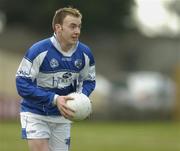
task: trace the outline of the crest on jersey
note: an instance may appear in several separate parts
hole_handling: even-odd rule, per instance
[[[58,61],[54,58],[52,60],[51,58],[50,64],[51,68],[55,68],[59,66],[59,65]]]
[[[80,59],[76,59],[78,60],[75,60],[74,64],[78,69],[81,68],[82,64],[82,60]]]
[[[70,79],[68,78],[72,77],[72,73],[68,72],[65,73],[61,76],[65,79]]]

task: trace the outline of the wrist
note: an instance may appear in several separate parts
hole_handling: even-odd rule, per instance
[[[57,105],[57,99],[58,95],[56,94],[55,93],[52,104],[55,105]]]

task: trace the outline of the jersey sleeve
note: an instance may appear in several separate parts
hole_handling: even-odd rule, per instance
[[[24,98],[28,100],[38,101],[39,103],[42,102],[49,104],[53,101],[55,93],[47,91],[37,86],[36,82],[36,78],[38,75],[39,69],[47,53],[47,51],[38,52],[38,49],[32,47],[32,48],[29,49],[23,58],[20,64],[16,74],[16,87],[19,95]]]
[[[90,53],[84,53],[85,61],[85,65],[81,72],[80,73],[80,91],[84,94],[88,96],[90,95],[95,88],[96,84],[96,80],[95,79],[96,75],[95,68],[95,63],[94,58],[92,54],[93,53],[88,52]]]

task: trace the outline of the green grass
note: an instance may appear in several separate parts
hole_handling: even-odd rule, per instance
[[[180,151],[180,123],[156,122],[96,122],[81,122],[79,123],[74,123],[72,127],[71,138],[72,136],[71,145],[71,151]],[[27,145],[25,141],[20,139],[20,124],[17,122],[0,122],[0,151],[28,151]]]
[[[21,138],[21,133],[20,135],[21,130],[20,125],[18,122],[4,122],[0,121],[0,151],[27,151],[28,149],[26,145],[25,140],[24,142]]]

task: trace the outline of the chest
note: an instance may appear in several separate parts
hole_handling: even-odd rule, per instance
[[[77,50],[78,51],[74,52],[71,56],[65,56],[59,52],[55,50],[49,50],[47,54],[42,63],[40,67],[40,72],[56,72],[63,71],[76,72],[76,73],[80,72],[83,68],[85,64],[85,59],[83,53]]]

